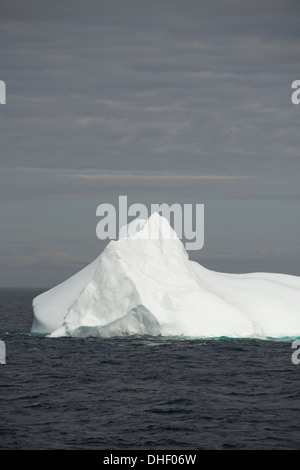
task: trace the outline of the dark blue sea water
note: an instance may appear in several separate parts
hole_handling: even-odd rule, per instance
[[[291,341],[284,342],[249,340],[173,340],[161,338],[93,339],[51,338],[29,335],[33,318],[31,303],[33,297],[42,291],[35,289],[1,289],[0,294],[0,339],[6,343],[6,365],[0,365],[0,449],[7,449],[206,449],[298,449],[300,445],[300,367],[291,362]]]

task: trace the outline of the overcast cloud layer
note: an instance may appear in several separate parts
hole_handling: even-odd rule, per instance
[[[131,195],[137,200],[147,193],[148,203],[151,197],[189,199],[200,203],[212,198],[240,200],[299,201],[300,149],[300,107],[291,103],[291,83],[300,78],[300,4],[298,0],[170,0],[166,1],[102,0],[42,2],[38,0],[0,0],[0,77],[7,85],[7,105],[0,105],[1,159],[0,189],[2,222],[4,229],[0,254],[4,268],[0,283],[7,285],[7,270],[11,270],[11,283],[52,283],[65,260],[65,275],[95,256],[95,231],[80,234],[81,243],[70,227],[60,226],[53,231],[53,218],[62,201],[90,201],[90,213],[94,216],[96,204],[123,194]],[[10,210],[10,204],[27,201],[27,211],[39,218],[46,206],[35,206],[34,201],[53,201],[50,226],[31,235]],[[282,260],[300,257],[298,225],[293,226],[294,234],[292,255],[291,241],[285,234],[272,247],[281,259],[271,267],[282,271]],[[213,252],[219,253],[219,260],[224,259],[225,251],[220,240],[207,255],[213,258]],[[284,209],[289,216],[285,223],[294,224],[295,206],[287,203]],[[241,255],[233,250],[240,233],[236,233],[226,256],[233,259]],[[42,266],[54,274],[40,278],[38,269]],[[300,273],[300,267],[285,262],[285,269]],[[267,225],[271,234],[276,215]],[[87,221],[84,214],[75,215],[82,223]],[[244,255],[253,260],[256,254],[250,251]],[[96,219],[89,219],[90,226],[96,226]],[[234,211],[228,217],[234,222]],[[28,268],[32,273],[28,282]],[[217,260],[213,267],[220,267]]]

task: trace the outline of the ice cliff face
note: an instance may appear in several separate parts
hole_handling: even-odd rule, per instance
[[[94,336],[107,337],[129,335],[152,335],[198,337],[235,337],[276,338],[300,336],[300,277],[267,273],[239,274],[228,274],[213,272],[190,260],[181,242],[171,228],[167,220],[155,213],[146,221],[134,225],[139,231],[123,229],[120,240],[110,242],[100,256],[84,269],[61,284],[40,295],[33,300],[34,318],[32,332],[49,334],[53,336]]]

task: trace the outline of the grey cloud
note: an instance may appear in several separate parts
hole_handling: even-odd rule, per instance
[[[224,172],[224,164],[242,173],[250,167],[257,173],[261,171],[261,159],[272,164],[284,153],[286,158],[295,156],[299,143],[295,114],[290,102],[290,82],[295,77],[299,55],[299,42],[291,39],[290,34],[294,31],[296,4],[290,1],[290,14],[284,11],[281,2],[253,2],[242,7],[236,2],[190,2],[143,3],[141,2],[88,2],[84,9],[81,2],[72,2],[72,11],[55,4],[51,11],[37,2],[28,2],[25,12],[21,3],[18,11],[5,1],[2,23],[2,35],[7,47],[3,52],[4,73],[8,74],[10,106],[2,123],[3,145],[2,161],[7,165],[21,165],[22,161],[31,166],[60,167],[93,167],[138,169],[159,167],[183,169],[182,156],[186,165],[198,169]]]
[[[82,212],[77,213],[81,225],[93,223],[95,205],[103,200],[108,202],[122,193],[142,202],[142,198],[204,202],[206,198],[299,201],[300,144],[299,123],[299,108],[291,103],[291,82],[299,77],[300,40],[298,0],[254,0],[247,2],[236,0],[168,0],[164,1],[118,0],[54,1],[50,4],[36,0],[2,0],[0,21],[1,63],[0,79],[7,83],[7,104],[0,107],[0,195],[3,202],[4,253],[10,236],[16,245],[16,252],[10,247],[13,259],[33,264],[36,279],[46,265],[55,277],[55,266],[62,273],[62,264],[56,256],[52,264],[44,253],[65,253],[64,261],[72,270],[72,259],[79,265],[81,256],[88,257],[92,252],[79,243],[77,254],[74,246],[85,237],[76,224],[76,205],[82,203]],[[230,180],[214,179],[197,181],[149,179],[110,179],[70,178],[71,174],[95,173],[112,172],[211,175],[236,177]],[[27,206],[29,221],[11,220],[10,206],[30,200]],[[63,219],[62,204],[70,201],[69,227],[61,231],[54,224]],[[21,233],[23,228],[35,240],[36,250],[32,254]],[[224,242],[218,240],[215,246],[220,264],[224,256]],[[282,253],[262,256],[276,259],[279,265],[284,257]],[[49,202],[52,213],[48,221],[42,215]],[[63,232],[74,244],[70,251],[62,238]],[[216,268],[217,262],[209,250],[205,255]],[[254,251],[245,258],[245,265],[256,258]],[[282,247],[288,243],[289,235],[282,235]],[[233,247],[228,255],[236,267]],[[51,240],[59,239],[58,245],[51,245]],[[88,219],[83,207],[91,212]]]

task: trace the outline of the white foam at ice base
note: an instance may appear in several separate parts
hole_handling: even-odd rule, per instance
[[[229,337],[234,338],[279,338],[300,336],[300,277],[285,274],[267,273],[231,274],[214,272],[189,259],[182,242],[172,230],[167,220],[154,212],[149,219],[121,229],[119,241],[110,241],[100,256],[82,270],[62,283],[33,299],[34,320],[31,332],[46,333],[52,337],[63,336],[93,336],[108,337],[129,335],[174,336],[201,338]]]

